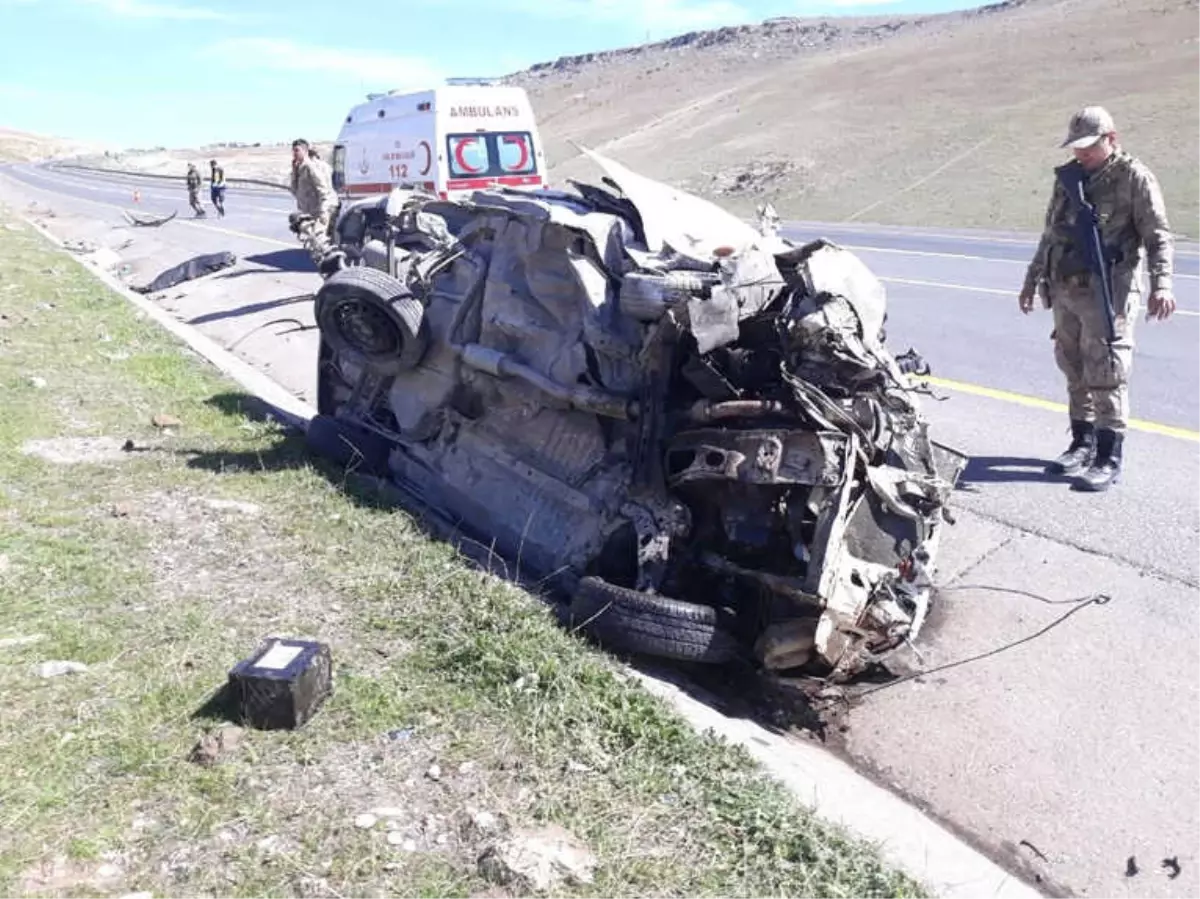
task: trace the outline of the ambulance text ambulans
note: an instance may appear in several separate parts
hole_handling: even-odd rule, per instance
[[[449,79],[445,84],[423,92],[370,94],[366,102],[353,107],[343,122],[333,149],[332,167],[335,188],[343,198],[390,192],[393,188],[420,189],[447,199],[496,185],[537,190],[544,188],[545,159],[531,105],[523,88],[499,85],[485,79]]]

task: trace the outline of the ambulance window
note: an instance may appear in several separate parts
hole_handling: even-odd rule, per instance
[[[525,131],[518,133],[503,133],[498,136],[498,146],[500,167],[505,174],[519,175],[533,173],[537,167],[533,149],[531,135]]]
[[[462,135],[450,135],[448,139],[449,151],[449,169],[452,176],[458,178],[485,176],[492,167],[488,151],[488,145],[484,134],[464,134]]]
[[[346,149],[344,145],[336,145],[333,150],[332,171],[332,179],[335,190],[341,191],[344,186],[345,180],[345,163]]]

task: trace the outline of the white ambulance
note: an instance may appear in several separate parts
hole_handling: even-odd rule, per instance
[[[424,190],[445,199],[496,185],[535,190],[547,187],[544,177],[545,161],[531,104],[523,88],[500,85],[489,79],[448,79],[444,85],[423,92],[370,94],[366,102],[354,106],[344,120],[333,149],[332,168],[335,188],[344,199],[389,192],[395,187]]]

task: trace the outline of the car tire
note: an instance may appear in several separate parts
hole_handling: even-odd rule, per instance
[[[361,473],[378,477],[387,476],[390,445],[386,439],[380,435],[347,424],[327,415],[318,414],[310,420],[304,439],[310,451],[333,462]]]
[[[714,607],[686,602],[615,585],[596,577],[581,578],[573,597],[570,614],[572,624],[607,647],[621,651],[682,661],[715,664],[730,662],[742,654],[738,640],[722,625],[723,615]]]
[[[323,282],[314,299],[314,316],[322,337],[335,351],[360,360],[382,375],[395,375],[419,365],[428,347],[429,337],[422,304],[401,281],[384,272],[365,266],[355,266],[338,271]]]

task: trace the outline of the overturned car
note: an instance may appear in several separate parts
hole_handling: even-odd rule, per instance
[[[936,553],[963,458],[931,442],[907,370],[920,362],[914,353],[896,358],[884,347],[885,291],[856,256],[825,240],[796,246],[706,203],[586,151],[604,172],[603,187],[571,181],[574,191],[481,190],[459,202],[403,191],[343,205],[334,229],[345,266],[325,279],[314,300],[320,336],[318,411],[308,433],[314,448],[374,468],[418,501],[533,575],[566,591],[574,625],[614,649],[706,664],[748,659],[763,668],[845,681],[916,637],[928,613]]]

